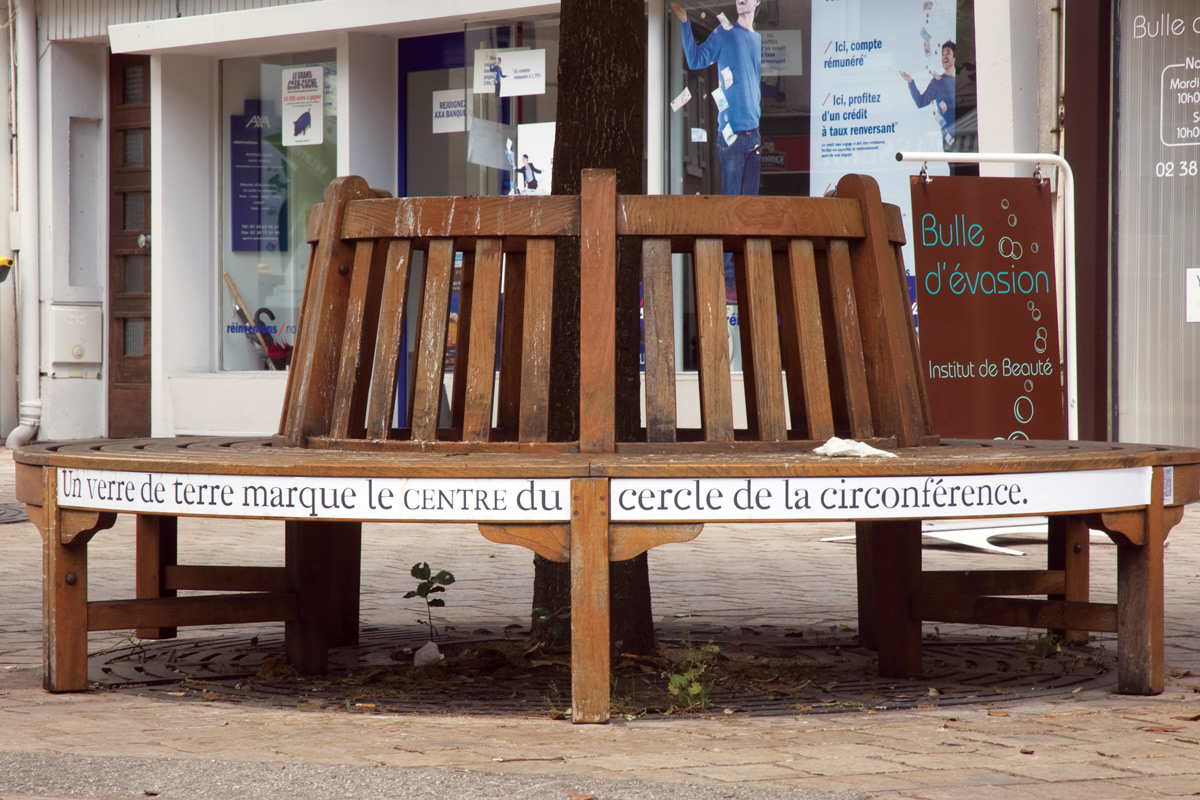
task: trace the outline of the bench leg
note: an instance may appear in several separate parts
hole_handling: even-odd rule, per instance
[[[285,622],[285,653],[290,663],[301,674],[319,674],[326,671],[330,638],[330,627],[328,617],[333,557],[335,546],[330,523],[320,522],[288,521],[285,525],[285,567],[288,589],[298,598],[296,619]]]
[[[334,540],[332,554],[328,623],[330,627],[330,645],[335,647],[356,645],[359,639],[361,579],[361,561],[362,525],[358,522],[325,523],[330,527]]]
[[[176,590],[164,588],[166,567],[177,565],[177,518],[173,516],[143,515],[139,513],[136,517],[136,598],[141,599],[155,599],[177,596]],[[145,627],[136,629],[135,636],[144,639],[171,639],[177,636],[177,627]]]
[[[856,524],[856,541],[858,577],[860,640],[877,651],[879,659],[879,675],[886,677],[906,677],[920,674],[922,670],[921,649],[921,621],[912,617],[909,598],[919,589],[921,574],[921,522],[917,520],[861,521]]]
[[[1086,522],[1078,517],[1056,517],[1049,518],[1047,564],[1048,570],[1062,570],[1065,574],[1065,590],[1063,594],[1047,596],[1049,600],[1059,600],[1085,602],[1089,601],[1090,585],[1090,533]],[[1062,629],[1054,629],[1053,633],[1066,642],[1076,644],[1087,643],[1089,631]]]
[[[572,721],[576,723],[602,723],[608,721],[610,710],[610,614],[608,540],[608,479],[573,479],[570,542],[571,598],[572,604],[571,629]]]
[[[1153,695],[1161,693],[1164,688],[1164,544],[1167,531],[1163,523],[1161,510],[1151,508],[1142,516],[1145,521],[1145,545],[1118,543],[1118,671],[1117,692],[1127,694]]]
[[[53,692],[84,691],[88,686],[87,565],[87,538],[83,537],[66,546],[60,541],[57,509],[47,508],[49,525],[43,536],[43,643],[44,689]]]

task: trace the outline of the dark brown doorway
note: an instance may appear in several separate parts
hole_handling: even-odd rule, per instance
[[[150,314],[151,304],[150,255],[150,64],[148,56],[114,55],[110,57],[110,158],[109,165],[110,209],[108,319],[109,331],[108,436],[120,438],[150,436],[151,358]]]

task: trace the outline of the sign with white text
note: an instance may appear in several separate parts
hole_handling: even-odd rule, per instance
[[[279,519],[368,520],[379,521],[550,522],[570,520],[570,479],[543,479],[349,478],[294,476],[186,474],[134,472],[59,468],[57,472],[57,499],[60,507],[154,514]]]
[[[926,519],[1038,515],[1108,508],[1142,507],[1150,501],[1151,467],[1071,472],[928,476],[655,479],[612,479],[610,516],[613,521],[794,521],[864,519]]]

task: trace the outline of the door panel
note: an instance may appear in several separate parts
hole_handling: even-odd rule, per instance
[[[108,436],[116,437],[137,437],[150,435],[150,357],[152,344],[150,334],[151,281],[150,276],[150,153],[149,56],[113,55],[110,60],[110,160],[109,164],[110,212],[108,306],[109,344]]]

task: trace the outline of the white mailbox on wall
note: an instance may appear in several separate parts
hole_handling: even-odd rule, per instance
[[[51,305],[49,314],[43,316],[47,327],[43,332],[43,372],[51,378],[99,378],[103,357],[103,318],[102,307],[98,305]]]

